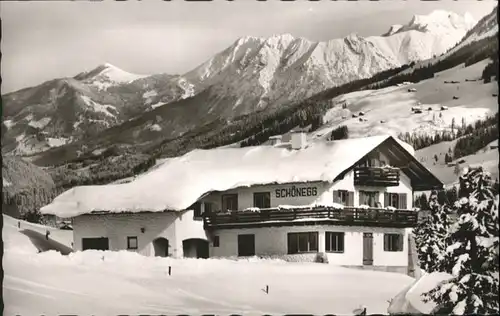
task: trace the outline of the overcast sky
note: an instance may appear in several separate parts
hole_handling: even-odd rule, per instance
[[[492,11],[498,1],[428,1],[402,0],[375,2],[320,1],[316,2],[302,1],[289,2],[244,0],[226,1],[220,0],[204,3],[195,3],[176,0],[170,2],[156,1],[101,2],[81,1],[67,1],[27,2],[16,1],[0,2],[0,13],[2,20],[2,93],[8,92],[56,78],[72,76],[107,62],[130,72],[142,74],[163,73],[185,73],[233,43],[238,38],[246,35],[267,37],[276,34],[286,33],[316,41],[321,41],[345,36],[353,32],[362,36],[381,35],[393,24],[407,24],[414,14],[427,14],[439,8],[462,14],[469,12],[477,20]]]

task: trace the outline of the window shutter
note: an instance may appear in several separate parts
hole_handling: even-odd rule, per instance
[[[406,209],[407,207],[407,195],[406,193],[403,193],[399,194],[399,208],[402,209]]]
[[[339,191],[338,190],[334,190],[333,193],[333,202],[336,203],[340,203]]]
[[[403,244],[404,240],[403,235],[398,235],[399,238],[398,239],[399,243],[398,241],[398,251],[403,251]]]
[[[389,202],[390,202],[389,199],[390,196],[389,193],[385,192],[384,195],[384,207],[386,207],[390,205]]]
[[[350,191],[346,194],[348,194],[348,202],[347,206],[354,206],[354,192]]]
[[[384,234],[384,251],[388,251],[389,249],[389,236],[388,234]]]

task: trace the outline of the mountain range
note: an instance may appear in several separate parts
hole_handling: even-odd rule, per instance
[[[370,77],[379,72],[411,63],[429,59],[447,52],[463,39],[477,23],[468,13],[463,16],[447,11],[435,11],[425,16],[415,16],[405,25],[391,26],[388,32],[380,36],[362,37],[355,34],[323,42],[316,42],[286,34],[263,38],[247,36],[236,40],[233,44],[194,69],[182,75],[159,74],[149,75],[132,74],[108,63],[70,78],[55,79],[36,86],[3,95],[2,152],[22,155],[32,155],[71,143],[81,143],[79,150],[85,152],[85,142],[96,139],[119,137],[122,143],[147,142],[155,138],[171,139],[217,120],[230,121],[237,117],[259,112],[270,113],[301,101],[327,89],[355,80]]]

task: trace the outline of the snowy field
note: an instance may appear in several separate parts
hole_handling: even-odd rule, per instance
[[[402,274],[351,269],[316,263],[292,263],[276,260],[261,260],[257,259],[239,260],[151,258],[128,252],[107,252],[95,251],[77,252],[67,256],[51,251],[38,254],[28,238],[18,232],[17,222],[4,215],[3,235],[5,242],[5,251],[3,259],[5,315],[49,315],[70,314],[87,315],[148,314],[200,314],[204,313],[225,314],[235,313],[251,315],[297,313],[352,315],[352,311],[363,304],[369,313],[386,314],[390,299],[410,285],[414,279]],[[171,277],[167,272],[169,265],[173,268]],[[269,285],[268,295],[263,289]]]
[[[455,173],[455,167],[446,165],[444,162],[444,157],[449,148],[453,148],[453,147],[457,140],[439,143],[416,151],[416,157],[433,173],[442,181],[447,185],[450,185],[458,183],[458,177]],[[498,167],[499,161],[499,155],[497,147],[492,149],[490,146],[494,144],[498,144],[498,139],[476,153],[471,155],[468,155],[452,161],[453,164],[463,160],[463,162],[459,164],[460,170],[467,166],[474,167],[482,166],[484,170],[491,174],[492,179],[499,179],[499,171]],[[434,154],[438,156],[438,162],[434,164]]]
[[[463,116],[468,124],[498,112],[497,98],[492,95],[498,92],[498,87],[496,82],[485,84],[479,79],[485,66],[489,63],[489,59],[467,67],[461,65],[436,74],[434,78],[426,80],[413,84],[394,86],[382,89],[361,91],[346,94],[333,99],[338,105],[327,112],[323,118],[325,123],[321,128],[308,136],[312,138],[324,138],[329,137],[331,131],[338,126],[348,125],[350,137],[362,137],[374,135],[387,134],[397,135],[398,133],[413,132],[424,134],[431,134],[435,132],[450,129],[452,118],[459,125]],[[411,108],[415,106],[421,107],[423,114],[413,114]],[[359,115],[361,111],[364,115],[360,117],[352,117],[353,114]],[[441,111],[441,106],[447,106],[447,110]],[[339,105],[345,102],[345,110]],[[408,92],[409,88],[417,91]]]

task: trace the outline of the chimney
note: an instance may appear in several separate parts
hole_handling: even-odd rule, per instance
[[[274,146],[280,144],[282,140],[282,136],[280,135],[275,135],[277,136],[273,136],[269,137],[271,147],[272,146]]]
[[[307,143],[306,137],[306,133],[302,131],[293,131],[291,134],[291,148],[297,150],[305,148]]]

